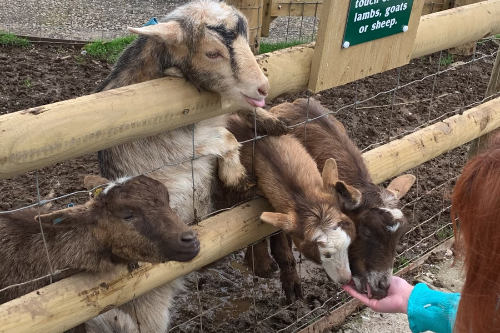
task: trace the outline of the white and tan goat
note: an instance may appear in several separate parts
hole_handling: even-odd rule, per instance
[[[347,283],[351,278],[348,257],[348,248],[356,234],[353,222],[339,210],[336,188],[345,191],[355,200],[359,195],[358,191],[338,180],[336,162],[331,158],[325,165],[321,174],[312,158],[298,140],[288,135],[281,136],[268,136],[256,141],[254,146],[252,142],[244,143],[241,150],[241,159],[250,174],[253,171],[257,179],[258,193],[267,198],[276,212],[264,212],[260,219],[281,229],[285,232],[271,237],[271,253],[279,266],[281,280],[287,301],[291,302],[294,296],[301,297],[300,280],[295,267],[295,260],[291,251],[291,239],[306,257],[321,265],[332,280],[339,283]],[[232,116],[227,127],[241,142],[254,138],[254,130],[237,116]],[[223,196],[248,197],[248,193],[240,195],[223,190]]]

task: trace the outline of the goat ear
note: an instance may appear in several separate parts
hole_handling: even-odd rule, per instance
[[[163,40],[169,44],[179,44],[182,40],[182,30],[179,23],[175,21],[170,21],[168,22],[164,22],[153,25],[150,25],[138,28],[129,27],[127,28],[129,32],[140,35],[151,36],[159,38]]]
[[[393,193],[398,200],[404,196],[409,190],[415,182],[416,178],[415,176],[410,174],[406,174],[398,177],[392,180],[386,189]]]
[[[327,192],[331,193],[332,189],[339,180],[338,177],[338,170],[336,161],[332,158],[329,158],[325,163],[322,173],[323,185],[323,189]]]
[[[287,214],[278,213],[270,212],[265,212],[261,214],[260,219],[264,222],[272,225],[285,231],[285,232],[289,232],[294,230],[294,223],[291,217]]]
[[[95,175],[89,175],[85,176],[83,181],[84,185],[84,187],[88,190],[90,190],[98,186],[110,183],[111,181],[103,177]]]
[[[355,209],[360,205],[362,196],[361,192],[355,188],[351,186],[346,184],[342,181],[338,181],[335,185],[335,190],[337,194],[339,201],[343,204],[346,209],[350,210]]]
[[[89,201],[86,205],[80,205],[56,211],[46,214],[39,215],[34,217],[35,221],[38,221],[39,217],[43,225],[47,226],[70,227],[78,225],[88,224],[91,219],[91,212],[90,214],[91,206],[93,201]]]

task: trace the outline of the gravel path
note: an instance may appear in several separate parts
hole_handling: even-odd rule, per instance
[[[126,26],[139,26],[148,21],[152,17],[162,17],[179,5],[188,2],[188,0],[53,0],[28,0],[22,1],[0,0],[0,30],[22,35],[42,37],[86,40],[103,39],[107,40],[129,34],[126,30]],[[317,28],[317,20],[312,17],[279,17],[272,24],[269,38],[265,38],[261,41],[273,42],[300,39],[306,41],[311,40]]]

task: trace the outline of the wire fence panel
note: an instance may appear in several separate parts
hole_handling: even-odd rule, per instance
[[[472,56],[459,57],[445,51],[415,59],[408,65],[313,95],[307,92],[283,96],[268,103],[268,107],[301,97],[318,99],[342,122],[351,138],[361,150],[366,151],[402,137],[434,123],[464,111],[487,100],[484,96],[498,46],[493,38],[477,43]],[[244,253],[243,249],[186,276],[186,291],[176,298],[172,313],[171,332],[297,332],[345,303],[349,298],[339,287],[331,283],[321,268],[295,252],[305,298],[287,305],[277,276],[265,280],[254,275],[252,267],[244,265]],[[406,172],[416,175],[416,183],[402,201],[403,210],[411,226],[398,246],[394,270],[399,270],[420,257],[430,249],[452,237],[450,215],[450,194],[466,160],[468,147],[464,145]],[[81,204],[88,200],[89,192],[83,189],[77,174],[98,174],[97,158],[91,155],[0,181],[0,215],[32,207],[38,208],[42,205],[51,204],[50,209],[62,208],[72,204]],[[86,24],[84,16],[73,19],[69,7],[55,8],[47,7],[37,13],[28,8],[27,2],[12,9],[12,15],[21,9],[37,18],[26,34],[37,32],[42,36],[45,25],[77,27],[66,30],[69,36],[76,38],[83,32],[88,36],[95,32],[98,38],[106,39],[103,28],[88,23],[86,32],[79,27]],[[269,38],[261,41],[305,41],[314,39],[319,14],[316,10],[313,17],[292,15],[292,8],[302,4],[295,2],[288,6],[288,16],[276,19]],[[116,2],[112,13],[123,13],[122,21],[113,21],[116,26],[145,22],[152,13],[165,10],[178,3],[135,1],[126,3]],[[193,161],[197,158],[193,146],[193,155],[191,159],[170,165],[163,165],[145,174],[152,175],[158,170],[184,164],[192,168],[193,189],[195,193]],[[47,274],[32,281],[20,281],[25,284],[56,276],[68,268],[48,265]],[[311,3],[302,3],[304,14],[308,9]],[[89,2],[90,6],[100,7],[101,2]],[[210,212],[210,216],[231,208]],[[21,17],[19,24],[30,24]],[[105,18],[91,18],[103,23]],[[198,221],[209,216],[198,216],[195,212]],[[112,37],[114,29],[105,33]],[[1,289],[0,293],[16,285]],[[277,32],[273,38],[274,28]]]

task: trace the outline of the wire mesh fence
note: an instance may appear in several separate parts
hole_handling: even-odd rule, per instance
[[[477,42],[472,56],[459,57],[445,51],[414,60],[408,65],[311,96],[308,92],[278,98],[268,106],[302,97],[319,99],[342,122],[353,141],[364,151],[374,148],[466,110],[496,96],[484,96],[498,46],[493,38]],[[295,253],[305,299],[286,305],[278,278],[264,279],[255,276],[250,268],[243,264],[244,252],[240,250],[200,270],[186,276],[187,291],[176,298],[170,332],[233,332],[237,330],[264,332],[297,332],[345,303],[349,298],[338,286],[331,284],[322,269]],[[410,228],[399,245],[394,270],[397,271],[452,236],[450,216],[450,193],[467,158],[467,146],[462,146],[409,171],[417,177],[415,185],[402,201],[404,214],[408,217]],[[81,204],[88,200],[90,192],[82,189],[76,178],[69,184],[61,184],[61,174],[97,173],[96,160],[84,163],[72,162],[57,166],[58,174],[48,173],[47,168],[19,176],[23,181],[12,187],[12,179],[0,180],[4,194],[0,214],[51,204],[53,208],[61,208],[71,204]],[[285,41],[314,35],[317,27],[317,14],[312,18],[288,16],[280,20],[286,23]],[[167,165],[160,165],[145,174],[152,175],[159,169],[167,169],[190,164],[193,171],[193,191],[195,191],[193,162],[197,159],[193,145],[193,155],[191,159]],[[56,276],[68,268],[51,266],[49,257],[47,274],[36,280]],[[66,193],[52,194],[59,188],[63,188]],[[156,11],[163,3],[157,2],[153,6]],[[203,220],[207,215],[198,216],[195,211],[194,216]],[[208,213],[212,215],[225,210],[219,210]],[[21,281],[27,284],[37,281]]]

